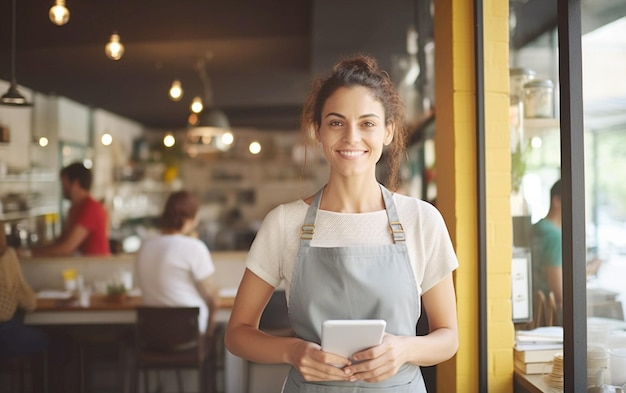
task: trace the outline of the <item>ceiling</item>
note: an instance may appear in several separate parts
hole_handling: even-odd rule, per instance
[[[107,1],[66,0],[71,17],[67,25],[57,26],[48,20],[48,11],[54,0],[16,1],[16,76],[18,84],[45,94],[57,94],[87,105],[105,109],[155,129],[185,127],[190,103],[193,96],[202,94],[202,85],[194,65],[209,54],[208,70],[213,88],[214,104],[226,112],[233,126],[258,126],[262,128],[282,128],[296,125],[300,103],[309,86],[310,76],[312,0],[270,0],[111,0]],[[0,4],[0,79],[10,80],[11,1],[3,0]],[[104,47],[113,31],[118,31],[126,51],[119,61],[109,60],[104,53]],[[185,95],[179,103],[169,100],[167,92],[174,78],[181,79]]]
[[[149,129],[159,130],[185,128],[192,96],[202,95],[202,84],[195,67],[199,59],[209,56],[208,69],[213,91],[213,104],[227,114],[232,126],[268,130],[296,130],[302,103],[309,89],[312,77],[329,68],[340,56],[360,51],[374,53],[384,69],[390,69],[393,55],[406,52],[406,28],[417,20],[421,38],[430,36],[432,29],[424,15],[430,0],[394,0],[393,7],[381,0],[111,0],[65,0],[71,15],[67,25],[57,26],[48,20],[48,11],[54,0],[15,1],[16,5],[16,78],[19,85],[46,94],[63,96],[86,105],[104,109],[140,123]],[[535,7],[531,18],[521,11],[514,43],[520,45],[555,22],[554,12],[535,8],[552,2],[529,0],[519,6]],[[11,80],[11,1],[3,0],[0,4],[0,79]],[[104,46],[113,32],[119,33],[126,52],[119,61],[109,60],[104,53]],[[181,79],[185,95],[179,103],[169,100],[167,92],[174,79]],[[527,28],[526,19],[534,24]]]

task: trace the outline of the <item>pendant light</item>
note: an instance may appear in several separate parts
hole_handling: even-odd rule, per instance
[[[122,56],[124,52],[124,47],[120,40],[120,36],[115,32],[110,36],[110,41],[106,44],[105,49],[105,53],[110,59],[115,60],[119,60]]]
[[[190,106],[190,109],[192,112],[197,114],[203,111],[204,107],[202,100],[200,96],[195,96],[197,97],[194,97]]]
[[[69,21],[70,15],[69,10],[65,6],[65,0],[56,0],[54,5],[50,8],[49,13],[49,17],[52,23],[57,24],[55,25],[61,26],[65,24]]]
[[[31,104],[27,102],[26,98],[18,91],[15,73],[16,53],[16,0],[13,0],[12,5],[12,37],[11,68],[11,79],[10,86],[7,92],[0,97],[0,104],[4,105],[19,106],[31,106]]]
[[[169,91],[169,96],[172,101],[180,101],[183,95],[183,91],[182,86],[180,80],[177,79],[173,81]]]
[[[202,111],[197,114],[197,124],[190,124],[187,134],[187,140],[192,146],[197,153],[225,151],[231,148],[234,140],[228,119],[224,112],[213,106],[213,94],[210,80],[207,69],[207,60],[211,57],[209,52],[205,59],[200,59],[197,64],[196,69],[199,75],[202,84],[204,95],[201,101],[204,105]]]

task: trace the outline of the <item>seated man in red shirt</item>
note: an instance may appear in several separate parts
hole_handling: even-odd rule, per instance
[[[104,206],[93,198],[90,193],[92,181],[92,172],[81,163],[73,163],[61,170],[60,174],[64,199],[68,199],[71,203],[60,237],[50,244],[35,248],[31,250],[33,256],[53,256],[70,255],[78,253],[82,255],[110,255],[108,235],[108,217]]]

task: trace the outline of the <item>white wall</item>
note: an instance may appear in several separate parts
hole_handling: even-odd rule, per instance
[[[93,141],[95,154],[94,161],[94,176],[93,193],[98,199],[103,197],[109,201],[112,195],[107,195],[112,189],[114,179],[113,174],[115,169],[123,166],[127,164],[132,154],[133,140],[141,136],[144,131],[144,127],[138,123],[101,109],[94,109],[92,118],[93,124]],[[112,137],[112,141],[111,145],[107,146],[102,145],[101,138],[104,133],[109,133]]]

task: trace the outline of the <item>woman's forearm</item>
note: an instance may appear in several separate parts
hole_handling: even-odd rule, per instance
[[[235,355],[258,363],[286,363],[291,364],[290,353],[290,349],[303,340],[293,337],[281,337],[273,336],[250,326],[239,326],[227,330],[225,338],[225,344],[228,350]]]
[[[407,342],[404,343],[406,350],[406,362],[422,366],[430,366],[438,364],[451,358],[456,352],[458,348],[458,336],[455,331],[447,328],[440,328],[424,336],[405,337],[401,338]]]

